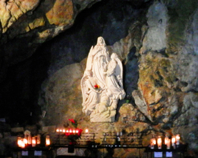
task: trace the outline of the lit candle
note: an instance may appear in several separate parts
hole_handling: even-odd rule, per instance
[[[158,148],[159,149],[163,148],[162,147],[162,138],[160,137],[159,136],[157,140]]]
[[[62,129],[60,129],[60,132],[62,132]]]
[[[166,135],[165,140],[165,144],[167,147],[167,149],[170,149],[170,140]]]
[[[77,135],[79,132],[77,129],[76,131]]]
[[[27,144],[29,144],[30,146],[31,142],[31,135],[32,134],[28,135],[27,140]]]
[[[174,149],[175,147],[175,137],[173,135],[172,140],[172,145]]]
[[[37,144],[40,144],[41,142],[41,137],[39,133],[37,136]]]
[[[180,135],[178,133],[176,136],[176,145],[179,145],[180,141]]]
[[[23,142],[26,146],[28,143],[27,139],[25,138],[24,137]]]
[[[22,138],[20,137],[18,137],[17,140],[17,144],[20,148],[21,146]]]
[[[67,128],[66,133],[67,137],[69,134],[69,130]]]
[[[65,129],[63,129],[63,133],[65,133]]]
[[[85,129],[85,133],[88,133],[90,131],[87,129]]]
[[[61,131],[58,129],[56,129],[57,134],[59,132]]]
[[[75,128],[73,131],[74,135],[76,131],[75,132]]]
[[[51,142],[50,141],[50,136],[48,134],[46,137],[46,146],[49,146]]]
[[[156,140],[157,139],[153,138],[151,140],[151,149],[154,149],[154,147],[156,144]]]
[[[23,141],[21,141],[21,148],[25,148],[25,145]]]
[[[71,130],[70,128],[69,133],[72,133],[72,129]]]
[[[36,145],[36,138],[34,137],[32,137],[32,147],[35,147]]]
[[[17,138],[17,143],[18,147],[23,148],[25,148],[25,144],[22,138],[20,137]]]

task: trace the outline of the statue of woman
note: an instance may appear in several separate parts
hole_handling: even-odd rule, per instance
[[[90,122],[113,122],[115,119],[117,104],[119,99],[123,99],[125,97],[125,93],[123,89],[122,78],[123,80],[123,74],[122,76],[123,71],[122,64],[118,57],[114,52],[111,56],[111,61],[109,58],[109,54],[103,37],[98,37],[96,45],[91,47],[87,60],[86,68],[83,77],[81,81],[81,86],[83,101],[82,105],[83,107],[83,112],[90,115]]]
[[[103,38],[104,37],[98,37],[97,43],[94,47],[92,46],[89,52],[85,71],[83,77],[81,81],[81,85],[83,100],[82,107],[83,105],[83,112],[87,113],[88,114],[94,110],[97,104],[100,100],[100,93],[105,89],[106,85],[106,81],[104,72],[106,71],[108,62],[109,62],[109,53],[107,50],[105,42]],[[93,87],[96,86],[98,87]]]
[[[86,70],[84,71],[91,70],[94,77],[97,78],[98,82],[98,85],[102,88],[104,88],[106,84],[104,72],[106,71],[108,62],[109,62],[109,53],[106,46],[105,39],[104,41],[103,37],[98,37],[97,42],[97,43],[94,47],[92,46],[89,53],[87,61]]]

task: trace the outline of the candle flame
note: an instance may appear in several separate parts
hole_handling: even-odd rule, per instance
[[[88,133],[90,131],[87,129],[85,129],[85,133]]]

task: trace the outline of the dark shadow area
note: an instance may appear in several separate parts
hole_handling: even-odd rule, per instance
[[[42,82],[47,78],[47,71],[49,66],[50,58],[50,54],[46,51],[41,48],[39,48],[35,54],[30,58],[13,66],[8,69],[6,78],[1,84],[3,85],[0,90],[0,103],[3,108],[0,112],[0,116],[1,118],[5,117],[7,123],[14,125],[19,123],[28,124],[32,124],[37,122],[41,113],[41,107],[38,106],[38,97]]]
[[[27,124],[33,124],[39,119],[42,107],[38,106],[38,98],[41,88],[43,81],[65,66],[73,63],[80,62],[87,57],[90,47],[96,44],[97,36],[103,36],[107,45],[111,45],[123,38],[128,34],[128,29],[133,21],[137,20],[141,14],[144,14],[144,9],[148,6],[144,3],[138,4],[139,8],[133,4],[126,1],[114,0],[103,0],[84,10],[76,17],[75,22],[73,26],[56,37],[40,46],[36,51],[29,48],[28,52],[35,52],[31,57],[31,53],[27,53],[28,44],[35,38],[34,31],[32,31],[33,34],[32,38],[30,37],[21,36],[21,39],[15,38],[4,47],[5,51],[12,52],[10,59],[4,59],[5,64],[9,60],[13,65],[8,68],[7,75],[1,84],[0,95],[0,102],[2,109],[0,112],[0,118],[6,117],[7,122],[14,124],[20,123]],[[132,76],[137,73],[137,58],[134,57],[134,50],[132,49],[129,55],[129,62],[124,66],[125,72],[124,76],[126,80],[124,84],[126,89],[127,96],[130,95],[131,91],[137,87],[137,79]],[[14,60],[12,63],[12,59],[17,59],[19,61],[17,65]],[[11,33],[17,23],[10,28]],[[45,8],[44,12],[51,8]],[[18,57],[18,52],[22,57]],[[39,9],[35,11],[43,11]],[[21,22],[23,22],[23,18],[21,18]],[[42,30],[42,27],[37,29]],[[6,56],[5,52],[4,56]]]

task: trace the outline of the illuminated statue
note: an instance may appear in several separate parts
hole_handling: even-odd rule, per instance
[[[124,92],[122,80],[123,80],[123,70],[121,62],[116,53],[112,53],[110,61],[109,57],[109,53],[104,40],[102,37],[98,37],[96,46],[92,46],[89,53],[87,60],[86,68],[83,76],[81,81],[81,85],[83,101],[82,105],[83,107],[83,112],[88,115],[90,115],[90,122],[115,122],[115,117],[117,105],[119,99],[123,99],[125,96],[125,92]]]

